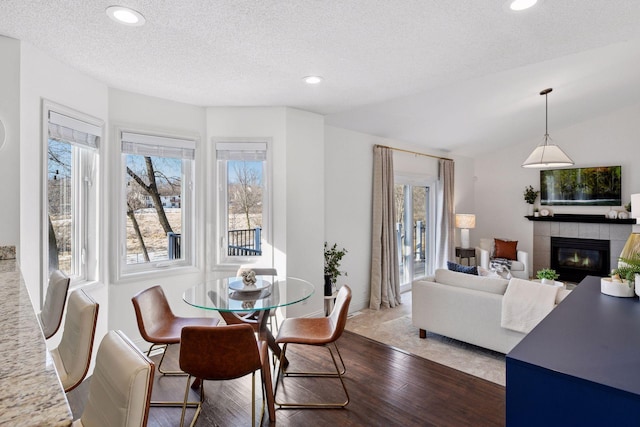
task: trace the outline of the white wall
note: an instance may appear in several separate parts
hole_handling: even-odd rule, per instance
[[[524,218],[528,209],[523,198],[524,189],[528,184],[539,190],[539,170],[521,168],[520,165],[542,138],[538,140],[526,141],[483,156],[478,156],[475,160],[475,172],[477,179],[475,186],[475,200],[477,227],[471,234],[472,244],[477,244],[481,237],[504,237],[519,241],[518,247],[528,251],[532,263],[533,235],[533,223]],[[640,192],[640,169],[638,165],[640,150],[638,139],[640,132],[640,105],[636,105],[563,129],[550,129],[552,139],[575,161],[575,167],[622,165],[622,177],[623,204],[629,203],[631,194]],[[583,206],[550,207],[556,213],[606,214],[610,207]]]
[[[286,156],[286,233],[287,275],[305,279],[316,285],[316,291],[309,300],[286,308],[286,317],[298,317],[320,312],[323,308],[324,282],[323,256],[325,207],[324,188],[324,116],[288,108],[286,112],[287,147]]]
[[[6,135],[5,142],[0,149],[0,197],[2,203],[0,218],[0,246],[16,246],[19,255],[20,205],[20,183],[16,178],[20,172],[20,56],[20,41],[0,36],[0,55],[3,64],[0,68],[0,121],[4,124]]]
[[[350,312],[369,307],[370,289],[370,265],[373,147],[377,144],[439,156],[450,157],[441,152],[429,152],[402,142],[387,139],[334,127],[325,126],[325,240],[331,244],[335,243],[348,250],[340,268],[349,275],[339,277],[338,284],[349,284],[353,292]],[[473,179],[473,164],[471,159],[455,156],[455,172],[456,210],[463,209],[467,213],[473,213],[473,200],[471,192],[464,189]],[[394,172],[418,175],[437,176],[437,162],[429,157],[409,155],[401,152],[394,152]]]

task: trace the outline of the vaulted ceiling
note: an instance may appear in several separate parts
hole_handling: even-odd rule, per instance
[[[127,0],[123,5],[138,10],[147,20],[142,27],[121,26],[107,17],[105,10],[113,0],[66,0],[50,1],[0,0],[0,34],[22,40],[112,87],[201,106],[289,106],[326,115],[327,124],[405,141],[429,148],[469,155],[536,138],[544,133],[544,98],[537,94],[547,86],[555,89],[549,96],[549,130],[565,127],[640,101],[640,3],[636,0],[541,0],[533,8],[520,12],[510,12],[506,0],[469,1],[465,0]],[[314,86],[303,84],[302,76],[323,75],[324,83]]]

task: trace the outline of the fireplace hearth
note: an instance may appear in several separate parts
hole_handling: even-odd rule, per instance
[[[610,271],[610,240],[572,238],[560,237],[551,237],[550,266],[560,275],[559,280],[573,282],[579,282],[585,277],[589,275],[600,276],[607,276]]]

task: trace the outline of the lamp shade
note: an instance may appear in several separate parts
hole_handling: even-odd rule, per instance
[[[475,223],[476,219],[474,214],[456,214],[455,219],[455,225],[457,228],[468,229],[475,228]]]
[[[620,255],[620,258],[633,258],[636,254],[640,253],[640,233],[631,233]]]
[[[529,168],[559,167],[572,166],[574,163],[557,145],[545,143],[536,147],[522,165],[522,167]]]
[[[632,194],[631,197],[631,217],[636,219],[640,218],[640,193],[636,194]]]

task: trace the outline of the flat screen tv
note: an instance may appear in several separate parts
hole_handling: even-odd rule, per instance
[[[621,166],[607,166],[603,167],[597,167],[562,169],[540,171],[540,196],[542,205],[586,205],[609,206],[618,206],[622,205],[621,188]]]

